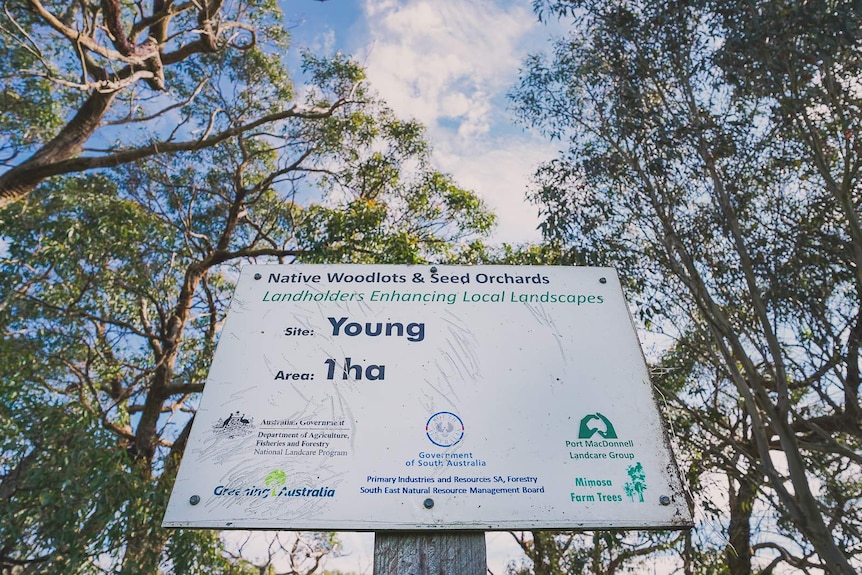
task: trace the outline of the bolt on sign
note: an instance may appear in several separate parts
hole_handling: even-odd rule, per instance
[[[240,276],[163,522],[166,527],[249,528],[288,530],[334,530],[687,528],[693,520],[659,413],[641,349],[616,272],[610,268],[492,266],[290,265],[244,267]]]

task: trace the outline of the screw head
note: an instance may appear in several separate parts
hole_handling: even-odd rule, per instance
[[[438,271],[435,265],[430,268],[430,272],[433,273],[437,273]]]
[[[660,505],[667,506],[671,504],[671,498],[668,496],[664,495],[659,498]]]
[[[601,277],[600,279],[599,277],[599,283],[603,284],[607,283],[607,279],[605,277]]]
[[[254,277],[255,280],[260,280],[262,277],[263,276],[259,273],[255,273],[253,277]]]
[[[194,495],[190,497],[189,502],[191,505],[195,505],[199,504],[200,500],[200,496],[198,495]]]
[[[426,509],[430,509],[433,508],[434,504],[434,500],[430,498],[426,498],[423,503],[423,505]]]

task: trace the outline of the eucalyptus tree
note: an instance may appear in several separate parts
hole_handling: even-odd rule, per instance
[[[0,208],[24,197],[48,178],[132,162],[161,154],[195,150],[212,146],[240,133],[264,129],[271,122],[292,118],[315,118],[329,115],[351,97],[348,93],[324,106],[304,107],[293,102],[293,88],[280,63],[288,38],[277,3],[270,0],[241,0],[236,2],[156,0],[135,3],[116,0],[0,0],[0,38],[4,57],[0,59],[0,161],[5,169],[0,176]],[[220,99],[218,83],[266,84],[265,94],[246,93],[246,112],[238,117]]]
[[[507,575],[562,575],[584,573],[599,575],[615,575],[629,571],[638,566],[638,561],[645,557],[649,559],[639,566],[646,567],[658,554],[670,550],[684,538],[684,534],[612,531],[576,532],[553,533],[540,531],[531,533],[519,532],[512,534],[527,559],[507,566]]]
[[[259,572],[257,563],[242,561],[210,531],[166,531],[159,526],[239,266],[244,262],[418,262],[455,259],[469,237],[481,237],[495,221],[478,197],[433,168],[421,125],[397,118],[367,87],[361,67],[345,57],[305,57],[303,96],[286,101],[295,94],[281,60],[263,53],[259,35],[255,44],[203,53],[175,65],[173,85],[185,91],[178,106],[157,95],[140,107],[112,108],[125,121],[146,123],[160,116],[159,142],[80,156],[87,173],[61,171],[0,211],[0,331],[0,515],[0,569],[11,572],[116,573],[196,572],[231,573]],[[329,535],[303,538],[302,554],[319,559],[338,545]],[[242,4],[241,15],[265,18],[272,7]],[[208,23],[194,3],[189,14],[198,36]],[[129,104],[139,88],[125,87],[112,100]],[[21,147],[28,143],[23,122],[10,140]],[[312,573],[320,563],[297,561],[297,572]],[[115,126],[107,132],[126,139],[129,127]],[[90,6],[87,13],[98,21],[104,8]],[[27,160],[6,173],[28,173]],[[55,161],[66,168],[76,159]]]
[[[579,253],[587,262],[616,265],[625,278],[643,325],[665,334],[671,342],[657,367],[655,381],[676,410],[675,427],[702,509],[724,523],[727,567],[734,574],[784,565],[802,572],[856,573],[862,566],[862,510],[859,350],[862,321],[862,236],[859,225],[862,103],[859,84],[862,13],[857,2],[724,2],[681,0],[659,3],[537,0],[534,4],[542,17],[559,17],[571,22],[572,34],[554,41],[552,54],[529,57],[512,98],[523,120],[564,144],[560,155],[537,169],[533,197],[542,210],[546,237]],[[725,489],[706,488],[717,474],[727,482]]]

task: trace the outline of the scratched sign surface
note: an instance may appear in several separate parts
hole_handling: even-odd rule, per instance
[[[296,530],[681,528],[691,525],[691,516],[658,411],[641,350],[616,273],[607,268],[478,266],[290,265],[245,267],[241,273],[164,519],[164,526]]]

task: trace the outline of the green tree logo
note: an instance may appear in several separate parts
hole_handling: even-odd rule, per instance
[[[287,475],[283,470],[275,469],[268,473],[265,478],[265,485],[272,488],[272,495],[276,496],[276,488],[283,487],[286,483]]]
[[[636,464],[628,467],[627,471],[631,481],[624,484],[624,491],[631,501],[634,501],[635,494],[637,494],[639,498],[639,502],[643,503],[644,501],[643,493],[647,488],[644,471],[641,462],[637,462]]]

